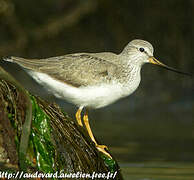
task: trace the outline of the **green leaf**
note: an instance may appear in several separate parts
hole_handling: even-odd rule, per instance
[[[53,144],[51,142],[51,134],[50,117],[46,115],[46,113],[40,108],[35,99],[32,95],[31,97],[32,103],[32,110],[33,114],[32,127],[30,139],[31,143],[32,141],[33,148],[35,152],[35,156],[37,168],[42,171],[46,173],[50,172],[54,172],[54,157],[55,153]]]

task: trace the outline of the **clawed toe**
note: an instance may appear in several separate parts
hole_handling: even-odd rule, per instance
[[[96,148],[101,152],[107,156],[112,159],[111,155],[105,150],[108,150],[108,147],[104,145],[96,145]]]
[[[103,149],[106,150],[104,149],[108,150],[108,147],[105,145],[96,145],[97,148]]]

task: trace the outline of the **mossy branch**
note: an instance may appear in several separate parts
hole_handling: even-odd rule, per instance
[[[59,106],[53,103],[52,104],[38,97],[33,96],[29,93],[12,77],[0,67],[0,128],[1,132],[0,139],[0,149],[4,149],[0,153],[0,169],[15,171],[13,170],[21,170],[29,172],[34,172],[38,171],[47,173],[48,172],[54,172],[62,170],[67,173],[72,172],[83,172],[88,173],[97,172],[112,173],[117,172],[117,175],[115,179],[122,179],[119,168],[115,160],[110,159],[99,152],[96,148],[94,144],[90,139],[84,128],[80,127],[77,123],[61,110]]]

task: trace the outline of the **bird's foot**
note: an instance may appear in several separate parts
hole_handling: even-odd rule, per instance
[[[100,145],[96,144],[96,148],[101,152],[107,156],[112,159],[111,155],[105,150],[108,150],[108,147],[105,145]]]

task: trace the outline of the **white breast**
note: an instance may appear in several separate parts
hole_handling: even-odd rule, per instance
[[[42,85],[49,91],[57,97],[60,98],[64,99],[78,106],[83,106],[85,107],[98,108],[106,106],[112,103],[121,98],[130,94],[136,89],[139,84],[135,86],[131,84],[130,86],[124,86],[118,83],[114,82],[113,82],[109,84],[103,84],[96,86],[79,87],[79,88],[71,86],[72,85],[65,84],[52,78],[46,74],[32,71],[27,72],[40,84]]]

